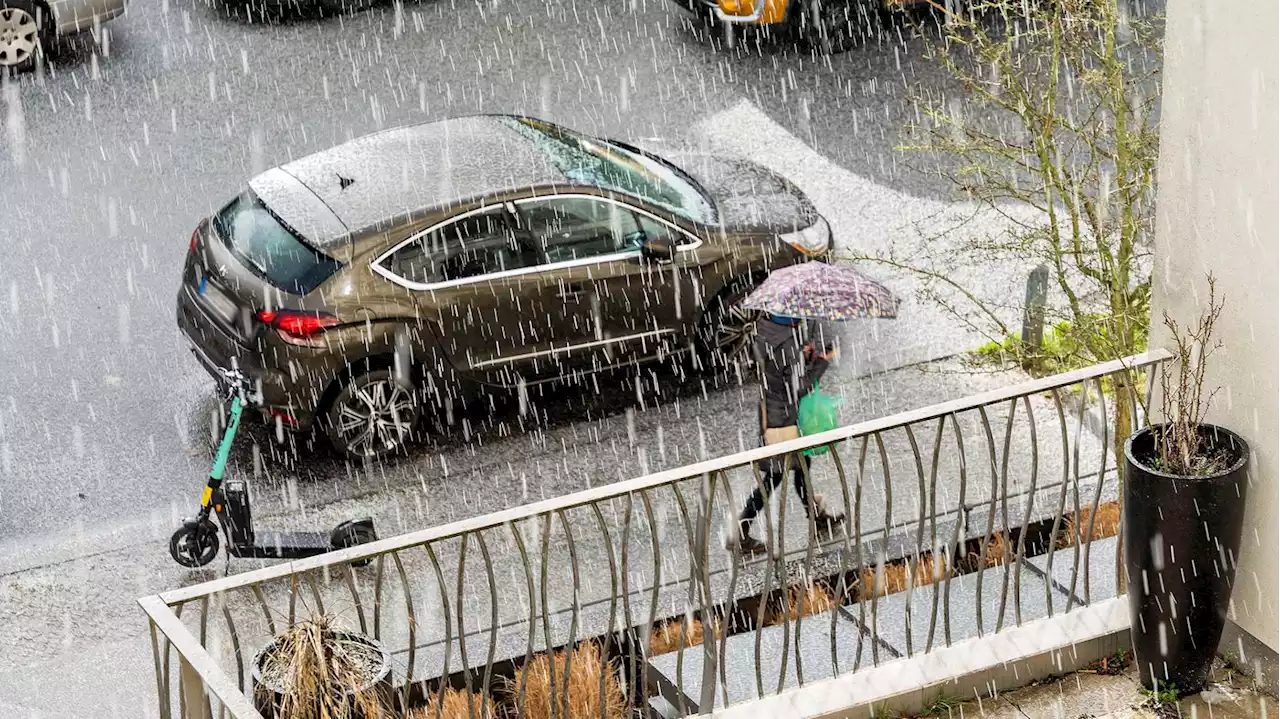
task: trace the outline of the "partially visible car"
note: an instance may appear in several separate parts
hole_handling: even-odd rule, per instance
[[[856,44],[874,39],[883,27],[883,13],[892,9],[899,9],[925,0],[675,0],[683,7],[696,15],[713,22],[741,27],[758,28],[827,52],[837,52]]]
[[[261,412],[291,430],[320,426],[336,450],[352,458],[377,457],[401,449],[425,412],[443,419],[489,391],[518,392],[557,380],[589,386],[595,373],[691,354],[697,366],[735,373],[750,365],[750,316],[741,301],[772,269],[826,255],[832,231],[807,198],[789,181],[750,161],[687,154],[676,163],[623,142],[595,138],[525,116],[487,115],[456,118],[379,132],[268,170],[194,230],[178,293],[177,321],[202,365],[216,378],[233,366],[260,384]]]
[[[0,0],[0,73],[8,70],[20,72],[32,69],[41,54],[49,48],[55,38],[74,34],[121,15],[126,9],[126,0],[4,0]]]

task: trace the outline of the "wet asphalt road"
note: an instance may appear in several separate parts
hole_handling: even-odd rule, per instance
[[[627,3],[435,0],[384,6],[352,17],[263,25],[241,8],[180,0],[133,0],[128,16],[105,26],[108,34],[61,43],[50,69],[5,83],[0,185],[0,566],[19,567],[71,539],[82,539],[74,553],[91,552],[101,532],[168,523],[194,506],[206,463],[213,388],[175,330],[173,296],[192,226],[260,170],[379,128],[473,112],[525,112],[591,132],[640,140],[683,141],[699,121],[744,99],[837,166],[912,196],[937,198],[943,191],[923,176],[904,170],[892,148],[907,111],[902,102],[904,76],[919,77],[913,44],[866,47],[819,61],[768,46],[728,52],[688,25],[686,15],[669,0],[633,0]],[[268,431],[256,432],[271,474],[291,480],[317,502],[357,493],[348,467],[328,456],[272,451]],[[636,404],[633,389],[600,398],[549,403],[555,422],[566,422]],[[435,475],[424,448],[413,461]],[[520,431],[514,417],[491,432]]]

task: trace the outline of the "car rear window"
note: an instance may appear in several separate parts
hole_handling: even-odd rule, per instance
[[[339,268],[340,263],[306,244],[270,211],[252,191],[246,191],[217,213],[213,221],[218,234],[236,257],[278,289],[295,294],[305,294],[316,288]]]

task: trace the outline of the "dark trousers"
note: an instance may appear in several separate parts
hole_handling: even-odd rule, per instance
[[[772,461],[762,464],[761,471],[764,493],[758,485],[749,498],[740,516],[740,537],[749,537],[752,522],[766,503],[770,494],[781,484],[784,478],[783,458],[776,458]],[[812,512],[806,485],[805,477],[811,466],[811,458],[798,453],[785,461],[791,469],[794,486],[807,516]]]

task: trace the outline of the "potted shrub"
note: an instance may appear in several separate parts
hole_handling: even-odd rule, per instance
[[[1164,322],[1174,337],[1176,357],[1161,368],[1160,385],[1163,423],[1150,425],[1129,437],[1125,444],[1124,507],[1124,546],[1133,646],[1142,683],[1150,689],[1173,688],[1182,695],[1203,689],[1225,622],[1236,571],[1247,488],[1248,444],[1233,431],[1204,422],[1205,411],[1217,390],[1204,394],[1205,363],[1218,345],[1211,336],[1221,308],[1209,276],[1209,305],[1194,327],[1183,329],[1166,314]]]
[[[519,719],[626,719],[628,712],[627,699],[614,666],[597,641],[585,641],[573,649],[570,656],[568,678],[564,675],[566,664],[566,650],[538,654],[526,665],[518,670],[516,679],[511,688],[513,702]],[[519,695],[523,686],[523,696]]]
[[[491,698],[483,694],[467,692],[452,688],[447,688],[442,692],[432,692],[423,706],[412,709],[406,713],[405,719],[496,719],[500,716],[497,706]]]
[[[256,656],[252,669],[255,705],[262,714],[270,719],[380,719],[395,705],[391,684],[391,658],[389,652],[375,641],[362,635],[336,628],[329,617],[317,617],[296,623],[277,636]]]

